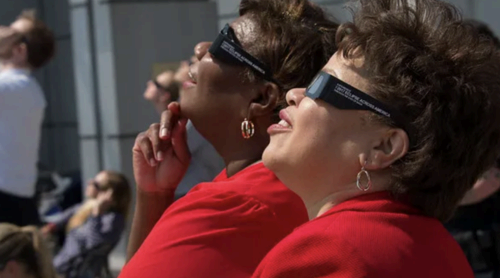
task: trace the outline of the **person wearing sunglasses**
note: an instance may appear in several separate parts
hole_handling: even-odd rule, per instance
[[[269,142],[268,126],[278,121],[277,112],[284,103],[284,92],[294,87],[307,85],[335,51],[335,31],[338,26],[320,7],[306,0],[243,0],[240,4],[240,17],[224,28],[212,43],[204,42],[194,47],[197,60],[189,69],[190,79],[184,82],[179,103],[172,103],[162,115],[162,124],[154,124],[145,132],[139,135],[133,148],[134,170],[138,193],[128,252],[131,259],[121,272],[120,277],[250,277],[261,259],[278,241],[307,220],[305,207],[298,197],[284,186],[261,162],[262,152]],[[182,198],[173,203],[172,194],[187,168],[190,158],[185,136],[187,118],[215,148],[225,161],[226,168],[211,182],[198,184]]]
[[[50,217],[50,221],[41,228],[41,232],[45,235],[57,234],[61,235],[61,239],[58,241],[61,245],[64,241],[64,237],[68,231],[80,225],[75,225],[73,220],[73,224],[69,228],[68,224],[73,217],[78,214],[79,211],[84,210],[88,211],[88,207],[92,207],[93,206],[98,195],[107,181],[108,177],[108,171],[101,171],[93,178],[88,180],[84,192],[85,198],[84,202],[75,205],[70,207],[59,213]]]
[[[129,213],[131,198],[131,189],[128,180],[123,174],[112,171],[103,171],[87,184],[87,194],[94,194],[95,198],[90,199],[77,209],[71,217],[64,222],[57,223],[59,227],[64,227],[67,233],[65,241],[60,250],[54,258],[53,262],[57,272],[62,275],[70,276],[74,275],[73,271],[80,268],[88,252],[97,248],[103,248],[109,252],[114,248],[120,239],[121,235],[125,229],[125,225]],[[99,265],[91,265],[89,271],[96,271],[93,273],[98,273],[99,269]]]
[[[311,221],[298,228],[273,248],[263,260],[253,278],[378,277],[459,277],[475,277],[460,247],[441,223],[450,218],[463,197],[482,173],[494,164],[500,149],[500,56],[492,42],[476,33],[470,26],[462,21],[456,8],[450,4],[435,0],[361,0],[354,3],[354,22],[340,25],[337,35],[339,49],[308,87],[290,90],[287,94],[288,107],[280,112],[281,121],[269,128],[270,142],[263,155],[264,164],[289,188],[300,196],[306,205]]]
[[[146,89],[143,95],[145,99],[151,102],[154,106],[158,113],[162,114],[161,113],[166,110],[169,103],[178,99],[179,91],[179,85],[174,79],[175,72],[169,70],[159,74],[156,78],[149,81],[147,83]]]

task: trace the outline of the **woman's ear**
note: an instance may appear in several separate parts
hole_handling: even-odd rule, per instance
[[[276,84],[269,82],[265,82],[263,86],[260,87],[257,91],[257,93],[251,101],[248,113],[248,115],[250,118],[263,116],[272,114],[277,105],[280,98],[281,92],[279,88]]]
[[[365,167],[368,170],[377,170],[387,168],[408,153],[409,145],[409,139],[405,131],[401,129],[392,129],[392,128],[386,131],[379,140],[374,143],[368,157],[366,157],[367,163]]]

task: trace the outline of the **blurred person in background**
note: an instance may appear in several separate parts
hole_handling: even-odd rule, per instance
[[[52,264],[52,257],[50,252],[44,241],[44,239],[35,227],[31,226],[21,228],[12,224],[0,223],[0,278],[56,278],[56,273]]]
[[[162,124],[153,124],[148,131],[139,135],[133,148],[134,171],[137,187],[136,207],[128,251],[130,260],[119,277],[250,277],[261,259],[278,241],[307,220],[306,209],[298,196],[286,188],[261,162],[262,152],[269,142],[268,126],[279,121],[277,113],[284,104],[284,92],[294,87],[307,85],[335,51],[335,31],[338,25],[317,5],[305,0],[243,0],[240,4],[240,17],[224,27],[213,43],[203,42],[194,47],[197,61],[190,67],[180,95],[180,103],[171,103],[162,116]],[[212,144],[225,161],[226,168],[211,182],[200,183],[174,204],[172,194],[188,169],[191,156],[186,137],[186,119],[191,120],[196,129]]]
[[[159,114],[166,110],[169,103],[178,99],[179,93],[179,83],[175,81],[174,77],[176,72],[168,70],[159,74],[155,79],[148,81],[146,85],[146,89],[143,95],[145,99],[151,102],[154,106],[156,110]]]
[[[280,115],[283,120],[279,125],[269,129],[271,140],[263,155],[263,161],[285,185],[300,196],[306,205],[311,221],[296,229],[269,252],[258,267],[253,278],[334,278],[338,277],[431,278],[453,277],[473,278],[474,274],[458,244],[441,224],[449,219],[464,196],[481,174],[492,166],[500,151],[500,54],[490,39],[478,35],[473,28],[463,22],[459,11],[448,2],[435,0],[361,0],[353,2],[353,21],[340,26],[337,35],[338,51],[308,87],[291,90],[287,93],[288,106]]]
[[[88,181],[85,190],[85,197],[86,199],[83,203],[77,204],[67,209],[53,217],[54,221],[47,224],[42,227],[41,231],[45,236],[56,235],[59,237],[58,243],[62,246],[67,232],[71,232],[71,226],[75,226],[74,223],[77,219],[81,219],[81,214],[87,214],[91,207],[95,206],[95,201],[103,185],[107,185],[110,178],[117,175],[116,173],[108,171],[102,171],[93,178]]]
[[[175,198],[177,199],[185,195],[194,186],[202,182],[212,181],[224,168],[224,162],[212,145],[196,130],[189,120],[186,127],[188,145],[191,155],[191,159],[188,170],[176,189]],[[152,103],[159,114],[166,110],[169,104],[173,101],[177,101],[183,90],[182,86],[189,78],[188,72],[190,64],[196,61],[196,57],[192,56],[190,62],[186,61],[181,62],[177,71],[166,71],[160,74],[153,80],[148,81],[146,89],[144,93],[144,98]]]
[[[109,253],[118,242],[125,228],[131,200],[131,189],[128,181],[124,175],[113,171],[106,171],[100,173],[88,188],[88,195],[96,194],[95,199],[90,199],[75,212],[63,227],[66,228],[67,234],[64,244],[54,259],[54,265],[58,273],[65,274],[73,270],[70,268],[78,267],[84,260],[89,251],[106,246]]]
[[[40,223],[35,196],[35,188],[37,173],[37,166],[40,136],[46,101],[40,86],[32,75],[32,71],[39,69],[51,60],[55,52],[55,42],[53,33],[49,30],[43,22],[36,18],[33,11],[24,12],[9,26],[0,26],[0,172],[0,222],[14,223],[20,226],[31,225],[36,225]]]

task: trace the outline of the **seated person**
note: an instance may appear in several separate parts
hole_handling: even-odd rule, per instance
[[[107,180],[108,176],[108,171],[102,171],[93,178],[88,181],[85,191],[85,195],[86,199],[83,203],[77,204],[69,208],[58,214],[53,217],[54,221],[51,222],[42,227],[41,231],[45,236],[62,232],[64,235],[67,229],[71,218],[78,217],[78,211],[88,211],[88,207],[94,205],[94,201],[98,194],[99,190],[99,184],[105,184]]]
[[[118,242],[121,235],[124,230],[130,204],[131,196],[131,192],[129,184],[126,178],[121,174],[106,170],[104,178],[95,181],[95,188],[98,192],[95,199],[87,201],[70,219],[67,224],[67,234],[65,242],[61,249],[55,257],[53,261],[56,271],[60,274],[68,273],[74,267],[79,265],[83,260],[88,251],[108,244],[110,252]]]

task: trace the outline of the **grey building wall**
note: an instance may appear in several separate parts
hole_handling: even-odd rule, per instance
[[[77,128],[78,122],[75,110],[75,97],[71,42],[71,35],[69,27],[69,17],[67,0],[0,0],[0,24],[10,24],[23,9],[36,9],[38,16],[44,20],[54,30],[57,40],[57,55],[53,61],[49,63],[47,67],[35,72],[35,76],[42,85],[48,104],[45,114],[42,133],[42,141],[40,147],[40,162],[50,168],[65,172],[77,170],[80,168],[80,157]]]
[[[76,86],[81,151],[84,155],[81,160],[83,175],[87,177],[91,176],[101,169],[110,169],[122,171],[132,179],[131,150],[136,135],[148,127],[151,122],[158,121],[159,117],[150,104],[143,99],[142,94],[148,81],[151,77],[154,63],[177,62],[187,59],[192,55],[194,45],[199,41],[211,39],[217,31],[216,4],[205,1],[185,1],[181,2],[165,1],[132,1],[70,0],[72,31],[75,35],[73,40]]]

